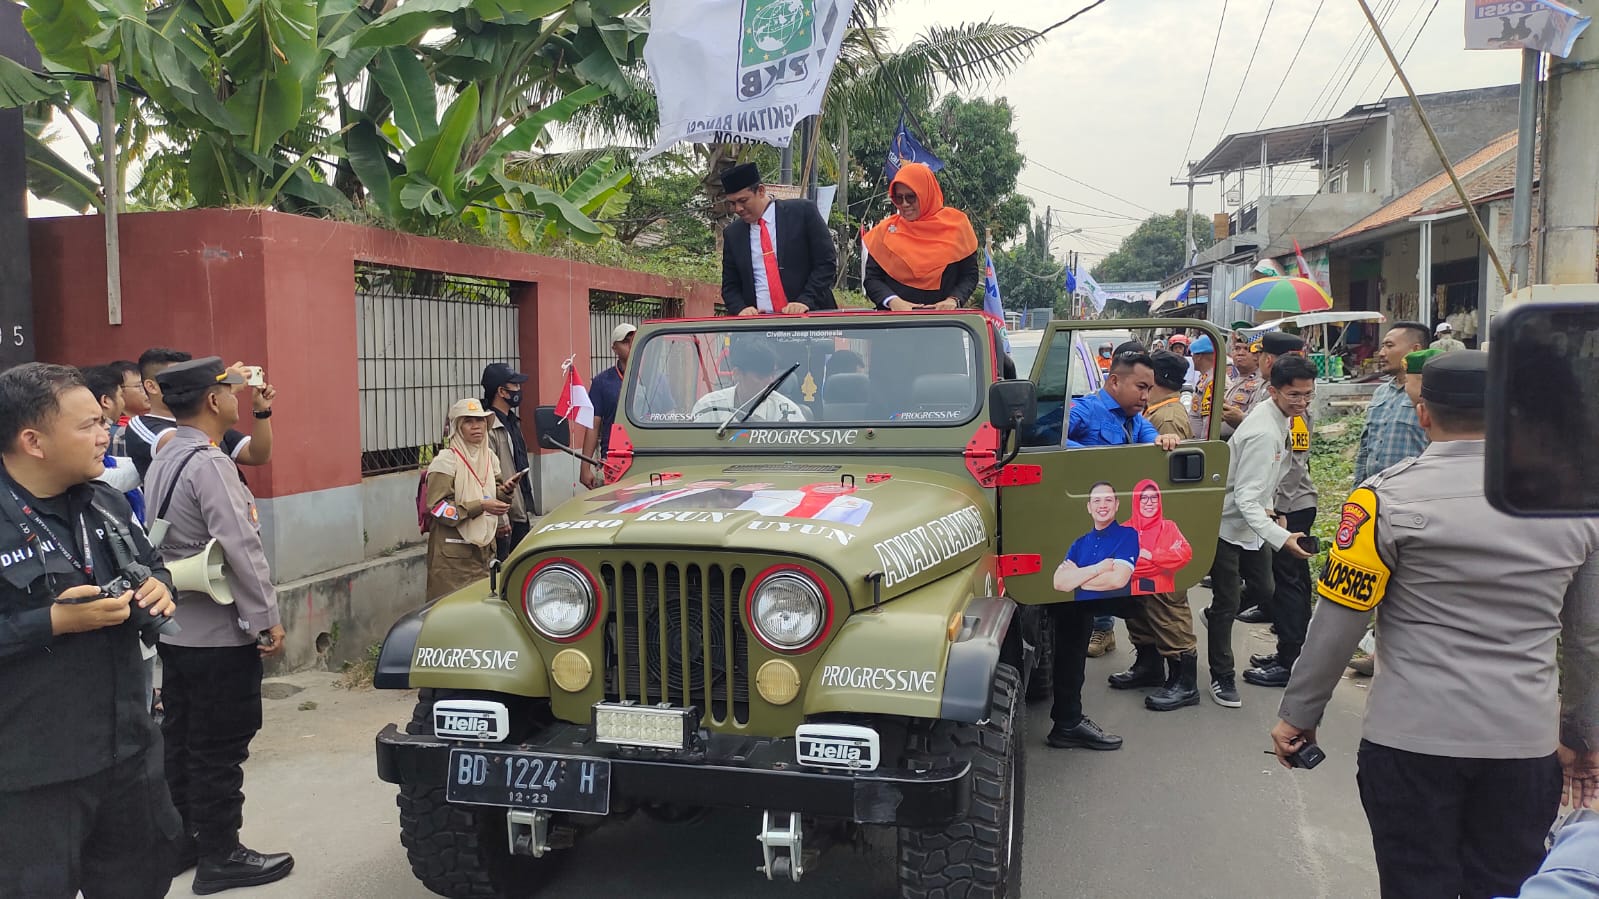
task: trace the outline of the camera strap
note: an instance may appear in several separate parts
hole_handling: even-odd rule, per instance
[[[37,545],[42,562],[46,549],[40,538],[40,533],[78,570],[93,579],[94,566],[88,526],[81,512],[77,522],[82,555],[81,559],[73,550],[72,544],[60,539],[33,507],[22,499],[8,476],[6,487],[12,501],[21,514],[17,524],[27,543]],[[35,526],[39,533],[34,532]]]

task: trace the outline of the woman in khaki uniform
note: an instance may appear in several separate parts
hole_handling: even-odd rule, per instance
[[[460,589],[486,577],[495,554],[496,534],[509,523],[505,517],[510,507],[508,501],[519,480],[518,476],[502,482],[499,461],[487,440],[488,420],[494,414],[475,398],[459,400],[450,408],[450,443],[429,464],[426,482],[426,504],[432,518],[427,555],[427,598],[431,600]]]

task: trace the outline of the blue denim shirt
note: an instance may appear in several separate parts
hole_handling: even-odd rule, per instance
[[[1141,414],[1127,415],[1104,389],[1076,400],[1072,404],[1064,446],[1072,448],[1154,443],[1158,435],[1157,429]]]
[[[1584,810],[1573,814],[1560,830],[1546,859],[1537,873],[1524,883],[1517,899],[1568,899],[1599,895],[1599,812]]]

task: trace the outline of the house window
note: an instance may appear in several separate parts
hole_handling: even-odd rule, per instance
[[[1363,185],[1365,192],[1375,192],[1375,187],[1372,176],[1372,162],[1369,153],[1363,164]]]

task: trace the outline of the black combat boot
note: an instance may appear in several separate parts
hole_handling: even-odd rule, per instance
[[[1153,711],[1168,711],[1199,704],[1200,695],[1197,685],[1197,653],[1189,652],[1176,659],[1167,660],[1171,675],[1166,686],[1145,698],[1146,708]]]
[[[294,865],[294,858],[288,853],[261,854],[240,845],[227,856],[202,857],[199,861],[192,889],[195,894],[207,895],[234,888],[268,884],[282,879],[290,873]]]
[[[1108,681],[1111,688],[1123,690],[1162,686],[1165,682],[1162,660],[1157,649],[1153,646],[1136,646],[1136,659],[1127,671],[1110,675]]]

